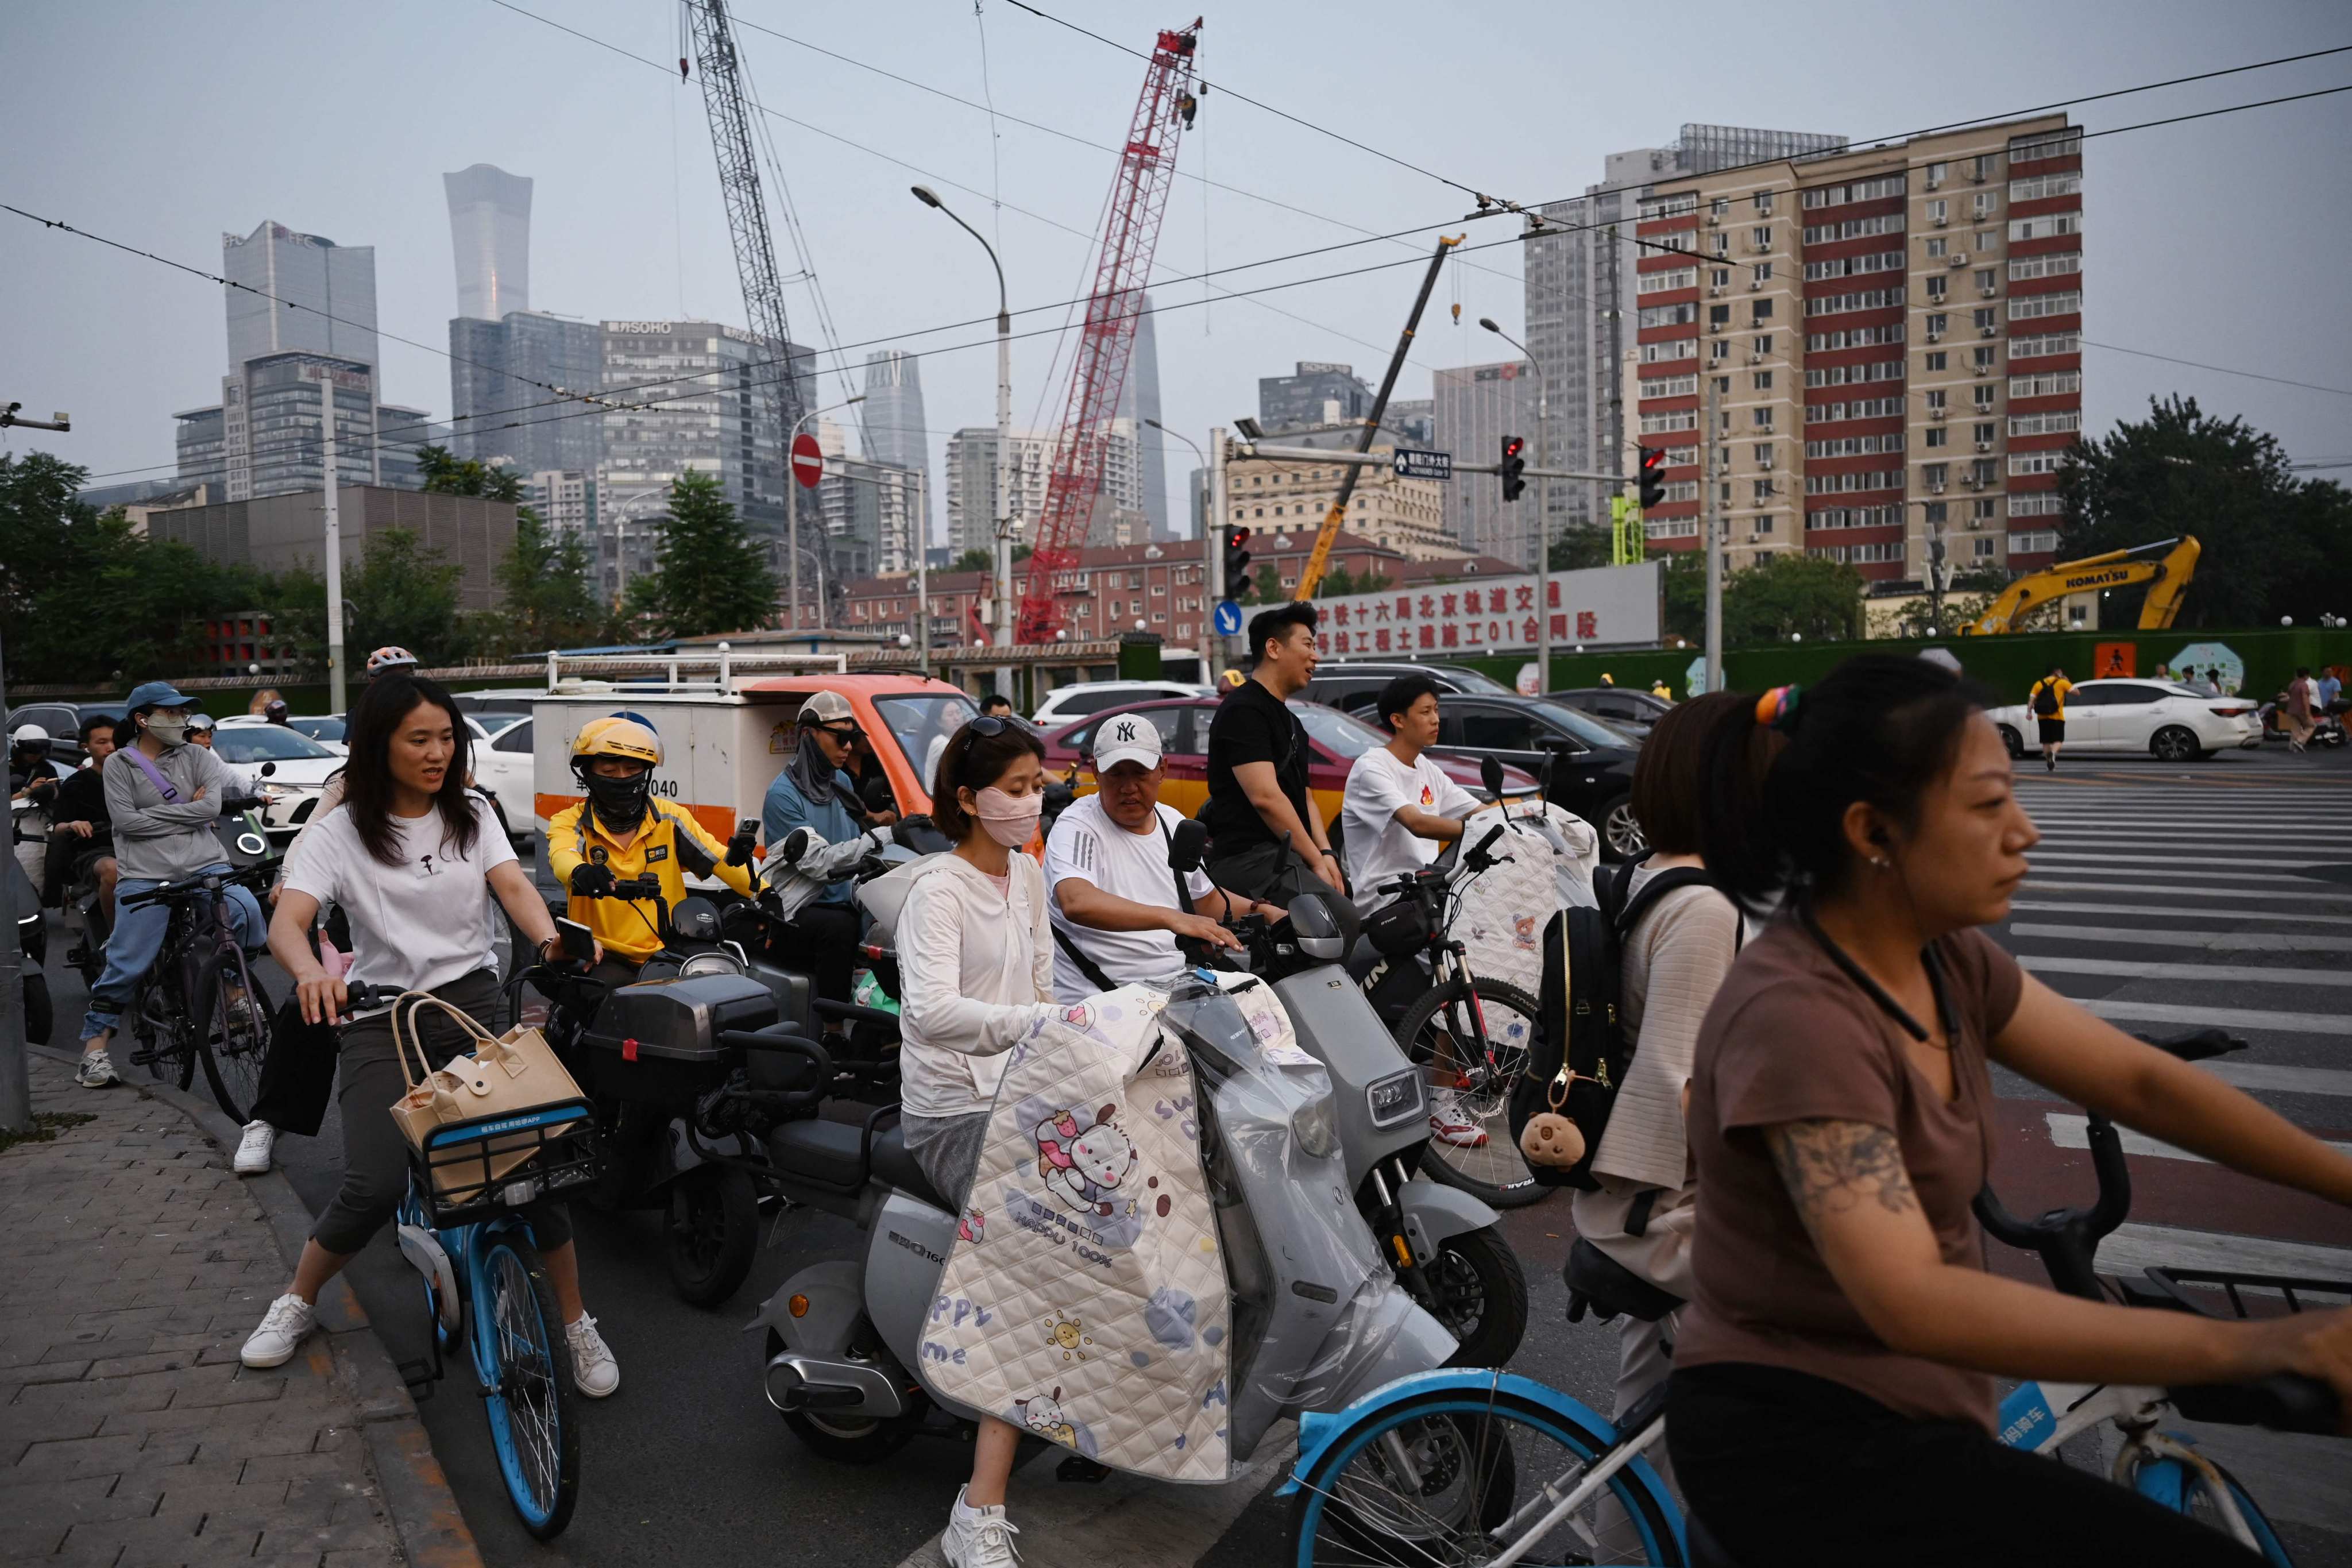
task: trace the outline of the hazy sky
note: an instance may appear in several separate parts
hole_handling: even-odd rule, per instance
[[[533,178],[532,306],[592,319],[743,318],[698,87],[485,0],[394,0],[394,4],[84,0],[1,7],[0,200],[215,271],[222,236],[269,220],[375,250],[381,330],[443,348],[456,294],[442,174],[484,161]],[[1609,151],[1664,142],[1687,120],[1832,132],[1861,140],[2352,41],[2352,13],[2337,3],[2070,3],[1690,5],[1675,9],[1549,3],[1254,2],[1206,18],[1202,75],[1448,178],[1528,204],[1581,192]],[[1104,153],[976,110],[812,51],[807,43],[1104,146],[1124,136],[1143,62],[997,1],[880,0],[823,6],[739,0],[739,16],[803,42],[741,30],[746,62],[768,121],[835,330],[855,368],[875,339],[920,352],[937,482],[947,434],[993,418],[990,326],[904,336],[993,313],[993,279],[977,245],[906,191],[921,179],[1000,245],[1016,311],[1079,294],[1114,162]],[[2086,336],[2102,342],[2352,389],[2352,94],[2090,141],[2086,149]],[[195,278],[0,213],[0,398],[72,412],[74,433],[7,432],[10,448],[57,450],[100,475],[172,462],[172,410],[216,401],[226,354],[221,290]],[[1468,200],[1446,184],[1212,90],[1182,147],[1154,276],[1169,278],[1458,217]],[[1234,289],[1397,261],[1386,269],[1235,301],[1185,281],[1157,289],[1164,419],[1195,437],[1255,408],[1255,380],[1302,359],[1347,361],[1377,378],[1432,240],[1419,236],[1219,278]],[[2175,389],[2278,433],[2298,461],[2352,455],[2352,399],[2095,350],[2085,356],[2088,424],[2096,430]],[[1427,396],[1430,367],[1508,357],[1474,321],[1488,313],[1517,332],[1523,310],[1517,251],[1507,244],[1450,266],[1398,395]],[[2352,81],[2352,53],[2078,108],[2092,131]],[[679,55],[679,7],[664,0],[517,0],[525,7],[659,63]],[[1068,363],[1053,331],[1015,343],[1015,423],[1054,423]],[[1192,13],[1122,0],[1052,0],[1044,6],[1139,48]],[[448,415],[448,362],[385,338],[382,396]],[[826,342],[809,287],[793,285],[787,307],[796,340]],[[1188,450],[1170,446],[1171,516],[1183,517]],[[1469,224],[1474,243],[1508,239],[1514,219]],[[1016,331],[1060,327],[1055,309],[1016,317]]]

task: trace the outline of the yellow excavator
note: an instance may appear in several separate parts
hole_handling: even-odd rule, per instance
[[[2018,630],[2035,611],[2069,594],[2146,584],[2150,584],[2139,613],[2138,630],[2163,630],[2172,626],[2201,550],[2195,536],[2183,536],[2061,563],[2023,575],[2008,584],[1979,618],[1958,626],[1962,635],[1992,635]]]

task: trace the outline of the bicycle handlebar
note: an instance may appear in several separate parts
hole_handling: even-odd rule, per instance
[[[117,902],[123,907],[134,907],[157,901],[182,898],[204,889],[209,885],[245,884],[266,879],[282,864],[283,857],[272,857],[250,867],[224,872],[207,872],[165,883],[143,891],[121,896]]]

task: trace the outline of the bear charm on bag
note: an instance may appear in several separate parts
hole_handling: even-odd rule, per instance
[[[1561,1111],[1574,1074],[1564,1065],[1547,1089],[1548,1109],[1530,1117],[1523,1127],[1519,1142],[1522,1154],[1530,1164],[1559,1168],[1574,1167],[1585,1157],[1586,1141],[1574,1121]]]

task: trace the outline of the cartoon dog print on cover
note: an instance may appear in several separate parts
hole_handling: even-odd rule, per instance
[[[1110,1120],[1118,1107],[1107,1103],[1093,1112],[1063,1110],[1036,1124],[1033,1134],[1038,1148],[1037,1173],[1049,1191],[1075,1210],[1108,1217],[1118,1211],[1118,1184],[1137,1166],[1139,1157],[1129,1136]]]

